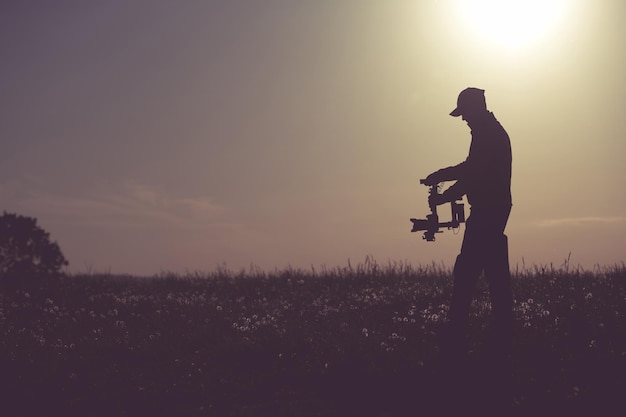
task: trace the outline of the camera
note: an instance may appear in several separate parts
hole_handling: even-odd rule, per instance
[[[439,227],[438,216],[435,214],[430,214],[426,216],[426,219],[419,219],[411,218],[410,221],[414,224],[410,232],[425,231],[422,238],[428,241],[435,241],[435,234],[439,232]]]
[[[431,213],[426,216],[426,219],[421,219],[411,218],[410,220],[413,224],[411,232],[424,231],[423,239],[430,242],[435,240],[435,233],[441,233],[440,228],[446,228],[450,229],[460,227],[460,224],[465,222],[464,204],[456,201],[451,201],[451,221],[441,223],[440,224],[436,205],[430,205]],[[429,192],[429,195],[435,195],[439,194],[439,184],[435,185],[431,185]],[[424,180],[419,181],[424,185]]]

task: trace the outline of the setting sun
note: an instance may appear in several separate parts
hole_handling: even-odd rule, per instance
[[[508,48],[517,48],[533,42],[551,31],[559,19],[564,4],[563,0],[461,0],[460,3],[464,17],[472,27],[482,35],[492,41]]]

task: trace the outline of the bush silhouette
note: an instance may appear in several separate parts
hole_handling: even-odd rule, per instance
[[[58,274],[62,267],[69,264],[63,255],[57,243],[49,241],[49,233],[38,226],[35,218],[4,212],[0,219],[0,279],[25,279]]]

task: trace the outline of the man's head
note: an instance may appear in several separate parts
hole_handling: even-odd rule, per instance
[[[477,116],[487,111],[484,90],[471,87],[462,91],[459,95],[457,101],[457,107],[449,114],[454,117],[462,116],[463,120],[467,120],[469,122]]]

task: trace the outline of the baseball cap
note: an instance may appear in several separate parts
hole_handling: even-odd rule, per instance
[[[470,87],[462,91],[459,95],[457,101],[457,107],[449,114],[455,118],[461,115],[469,108],[475,108],[486,109],[486,102],[484,94],[484,90],[476,88]]]

